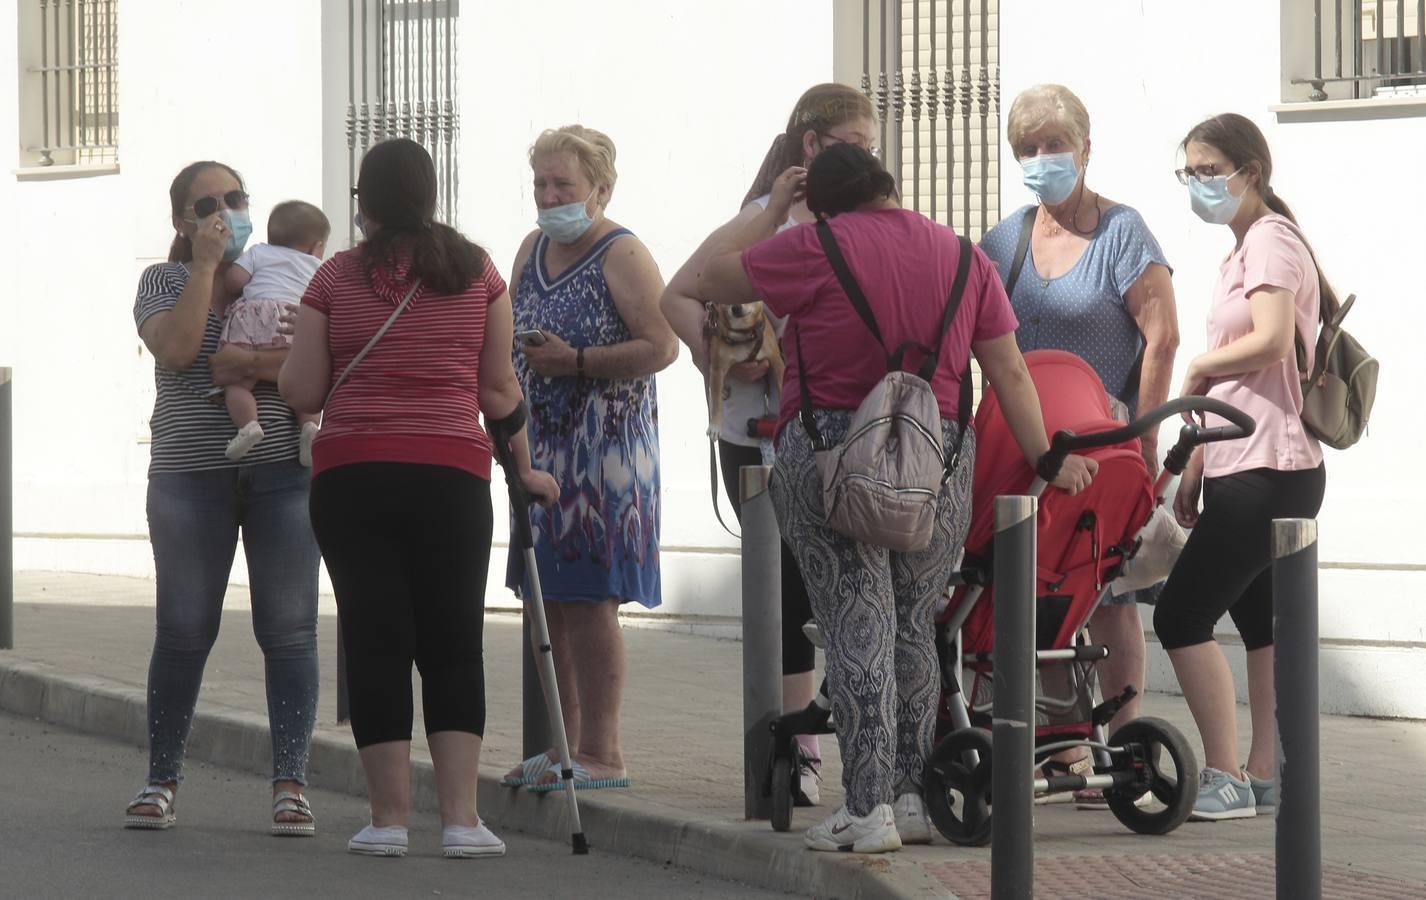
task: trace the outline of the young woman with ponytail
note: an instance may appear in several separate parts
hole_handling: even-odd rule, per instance
[[[661,302],[665,316],[691,352],[695,364],[706,377],[707,339],[705,332],[707,309],[697,294],[696,275],[714,251],[766,211],[775,179],[790,167],[807,167],[823,148],[849,142],[873,151],[877,130],[873,107],[867,97],[853,87],[825,82],[809,89],[797,100],[784,131],[773,140],[738,214],[712,233],[669,282]],[[747,434],[747,420],[775,415],[779,408],[781,385],[772,383],[767,362],[745,362],[734,365],[725,384],[725,412],[717,446],[726,495],[736,514],[741,516],[737,480],[740,467],[764,463],[759,439]],[[791,712],[805,708],[815,695],[815,649],[801,628],[813,617],[802,576],[790,547],[784,541],[781,566],[783,690],[783,710]],[[800,736],[800,806],[820,803],[820,750],[817,736]],[[798,199],[778,227],[779,231],[815,220],[802,199]],[[784,320],[771,317],[780,337]]]
[[[1271,156],[1263,133],[1248,118],[1230,113],[1213,117],[1195,126],[1181,143],[1186,165],[1175,173],[1188,190],[1191,209],[1206,222],[1230,227],[1236,242],[1220,268],[1208,319],[1208,350],[1190,362],[1182,394],[1208,396],[1228,402],[1255,417],[1257,430],[1247,439],[1199,447],[1182,477],[1174,503],[1178,521],[1194,530],[1158,601],[1153,625],[1172,663],[1204,742],[1205,761],[1194,818],[1213,820],[1249,817],[1276,807],[1272,589],[1270,537],[1273,518],[1316,517],[1326,489],[1321,447],[1300,420],[1302,397],[1294,336],[1301,337],[1310,371],[1321,308],[1336,310],[1336,298],[1318,270],[1289,208],[1273,189]],[[1212,632],[1223,613],[1231,615],[1246,648],[1252,734],[1246,765],[1239,762],[1233,679],[1226,659]]]

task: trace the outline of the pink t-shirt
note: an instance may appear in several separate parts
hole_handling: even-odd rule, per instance
[[[907,340],[940,349],[939,364],[931,382],[944,419],[957,419],[960,376],[970,360],[970,344],[1013,333],[1018,325],[994,266],[979,248],[972,247],[972,262],[961,307],[944,338],[940,326],[958,263],[959,247],[955,233],[918,213],[901,209],[879,209],[840,214],[829,220],[834,235],[873,312],[886,345],[892,351]],[[800,405],[799,373],[804,369],[797,347],[807,356],[807,384],[815,409],[854,410],[886,372],[885,355],[843,291],[820,244],[814,224],[805,224],[782,232],[743,252],[742,261],[752,285],[774,314],[790,317],[782,343],[787,364],[778,423],[779,433],[796,415]],[[903,368],[914,372],[922,359],[910,352]]]
[[[1309,369],[1312,364],[1319,317],[1320,295],[1317,274],[1311,255],[1282,216],[1268,215],[1253,223],[1240,246],[1222,263],[1208,318],[1208,348],[1213,351],[1249,334],[1253,326],[1249,294],[1264,288],[1282,288],[1294,293],[1296,328],[1307,349]],[[1284,359],[1253,372],[1212,379],[1207,395],[1230,404],[1255,417],[1256,429],[1248,439],[1208,444],[1204,449],[1204,475],[1218,477],[1258,468],[1289,471],[1314,469],[1323,461],[1320,445],[1301,423],[1302,397],[1295,350]],[[1210,415],[1208,425],[1224,423]]]

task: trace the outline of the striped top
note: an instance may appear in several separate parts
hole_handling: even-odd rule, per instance
[[[152,439],[149,474],[234,468],[240,465],[225,458],[226,445],[237,431],[226,409],[221,391],[211,380],[208,360],[218,350],[222,321],[210,308],[199,354],[191,366],[179,372],[155,363],[156,400],[150,422]],[[281,399],[274,383],[262,381],[254,389],[264,439],[241,460],[243,466],[297,459],[300,433],[292,411]],[[187,283],[190,272],[184,263],[166,262],[150,265],[140,277],[134,309],[136,326],[140,329],[151,316],[174,308]]]
[[[372,349],[352,371],[330,399],[313,450],[313,473],[360,462],[393,462],[440,465],[457,468],[487,479],[491,476],[492,444],[479,422],[479,369],[488,305],[507,292],[506,284],[488,257],[483,273],[460,295],[434,294],[423,286]],[[332,383],[382,326],[410,289],[409,263],[401,262],[393,272],[380,267],[368,277],[359,247],[339,253],[320,267],[301,302],[328,317]]]

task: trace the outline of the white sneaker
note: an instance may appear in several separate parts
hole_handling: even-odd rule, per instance
[[[821,778],[819,769],[821,761],[808,756],[805,750],[799,747],[797,755],[797,766],[799,777],[798,793],[795,798],[795,805],[799,807],[817,806],[820,802],[820,784]]]
[[[254,420],[242,426],[228,444],[225,451],[226,458],[235,462],[240,460],[266,436],[258,421]]]
[[[448,826],[443,829],[443,855],[447,858],[469,858],[489,856],[503,856],[506,850],[505,844],[480,821],[475,827],[457,826]]]
[[[310,468],[312,464],[312,447],[319,430],[317,423],[309,421],[302,424],[300,432],[299,457],[300,464]]]
[[[839,808],[837,812],[821,823],[810,828],[804,835],[804,843],[809,849],[823,851],[838,851],[864,853],[876,853],[893,851],[901,848],[902,842],[896,828],[891,804],[879,804],[868,816],[859,817],[851,815],[846,806]]]
[[[892,806],[895,826],[902,843],[906,845],[919,844],[931,844],[932,834],[923,798],[919,794],[907,793],[897,797]]]
[[[408,829],[403,826],[388,826],[378,827],[369,824],[349,840],[347,847],[349,852],[360,855],[392,857],[405,857],[408,847]]]

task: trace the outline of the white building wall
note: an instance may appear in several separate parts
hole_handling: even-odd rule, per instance
[[[147,416],[152,400],[152,359],[141,353],[131,314],[137,274],[165,253],[170,239],[166,187],[179,166],[212,156],[238,167],[249,183],[259,233],[271,204],[293,196],[323,202],[334,225],[334,248],[346,234],[345,1],[293,4],[272,0],[248,4],[243,14],[194,0],[162,7],[125,3],[120,24],[121,174],[53,182],[0,177],[0,208],[15,210],[0,249],[18,289],[0,295],[0,364],[17,368],[15,472],[18,567],[151,574],[144,515]],[[712,228],[734,215],[764,153],[802,89],[832,76],[832,11],[795,2],[670,3],[647,0],[603,6],[595,16],[587,3],[553,0],[538,4],[465,4],[460,26],[461,228],[488,248],[508,278],[515,252],[535,220],[526,150],[543,128],[578,122],[607,131],[617,143],[620,178],[609,214],[642,237],[668,278]],[[658,378],[664,486],[663,557],[667,614],[737,615],[737,544],[717,526],[710,507],[702,382],[685,355]],[[0,44],[0,156],[15,166],[15,47]],[[491,603],[510,603],[503,583],[504,553],[497,548],[492,564]],[[0,0],[0,21],[14,21],[15,0]],[[766,35],[797,35],[772,54]],[[240,554],[233,577],[246,578]]]
[[[1424,233],[1417,214],[1426,204],[1426,175],[1409,151],[1426,139],[1426,105],[1383,113],[1274,113],[1282,95],[1279,4],[1212,1],[1195,6],[1188,20],[1176,5],[1120,0],[1041,0],[1001,5],[1002,114],[1020,90],[1042,81],[1064,82],[1084,100],[1092,119],[1091,188],[1140,210],[1172,263],[1182,334],[1175,387],[1192,357],[1205,349],[1208,304],[1219,261],[1233,248],[1228,228],[1203,224],[1189,209],[1185,188],[1174,179],[1177,146],[1190,127],[1209,115],[1232,110],[1248,116],[1263,128],[1273,153],[1275,189],[1293,208],[1339,294],[1360,296],[1348,327],[1381,361],[1382,378],[1368,438],[1348,452],[1327,451],[1328,487],[1320,522],[1321,629],[1330,651],[1324,658],[1324,706],[1385,715],[1426,716],[1426,706],[1413,684],[1426,669],[1426,607],[1417,601],[1426,589],[1426,550],[1420,538],[1419,511],[1426,499],[1426,483],[1420,476],[1420,453],[1426,433],[1415,401],[1426,378],[1426,355],[1420,351],[1426,316],[1419,265]],[[1013,158],[1002,161],[1002,208],[1007,214],[1031,200]],[[1159,658],[1150,685],[1172,685],[1164,659]],[[1301,2],[1309,29],[1311,3]]]

